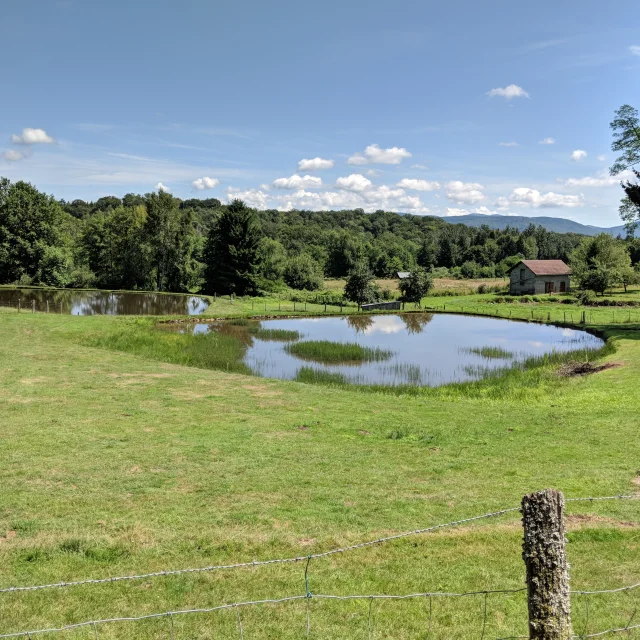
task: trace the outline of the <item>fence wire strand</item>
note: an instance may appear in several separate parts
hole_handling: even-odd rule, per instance
[[[211,572],[219,570],[235,569],[287,563],[294,563],[327,557],[392,541],[415,535],[419,535],[486,519],[498,517],[508,513],[519,512],[521,507],[512,507],[471,517],[404,532],[314,554],[303,556],[228,564],[212,565],[203,567],[168,570],[138,574],[102,578],[86,579],[30,586],[5,587],[0,589],[0,594],[17,592],[32,591],[43,589],[62,588],[94,584],[102,584],[195,573]],[[616,496],[572,498],[566,499],[566,502],[596,501],[626,499],[639,499],[640,495],[621,495]]]

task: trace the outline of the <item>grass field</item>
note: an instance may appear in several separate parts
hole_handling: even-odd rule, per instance
[[[508,280],[503,278],[481,279],[468,279],[440,278],[434,278],[434,291],[444,290],[470,292],[475,292],[480,285],[492,286],[504,286],[508,284]],[[376,282],[381,289],[387,289],[393,292],[398,292],[399,279],[377,279]],[[326,280],[324,285],[327,290],[343,291],[345,284],[345,280],[341,279]]]
[[[525,492],[555,486],[570,496],[636,494],[639,466],[640,309],[614,319],[610,308],[588,309],[590,327],[606,333],[615,351],[605,359],[620,365],[587,377],[559,377],[553,366],[515,373],[506,384],[493,381],[408,395],[263,379],[237,373],[198,368],[199,349],[188,351],[181,362],[166,362],[170,348],[147,343],[141,330],[136,353],[116,341],[128,319],[17,313],[0,309],[0,482],[0,588],[313,554],[336,547],[516,506]],[[458,592],[523,587],[519,514],[510,515],[312,560],[305,580],[303,562],[29,592],[0,593],[0,633],[62,625],[84,620],[214,606],[231,602],[312,594],[397,594],[421,592]],[[428,598],[374,603],[369,617],[369,600],[333,601],[314,599],[242,608],[241,621],[245,638],[305,638],[309,611],[310,638],[426,638],[468,638],[481,638],[484,621],[484,596],[433,599],[430,620]],[[640,582],[640,501],[570,503],[569,556],[573,589],[610,588]],[[99,626],[99,638],[239,638],[237,611],[233,610],[182,616],[167,618]],[[568,312],[576,323],[584,309],[559,303],[496,304],[492,295],[425,300],[440,309],[518,318],[561,321]],[[581,634],[627,623],[640,602],[640,591],[588,597],[574,596],[574,629]],[[488,596],[485,639],[526,634],[525,594]],[[251,315],[250,303],[217,300],[209,316]],[[94,628],[79,628],[64,637],[94,638]]]

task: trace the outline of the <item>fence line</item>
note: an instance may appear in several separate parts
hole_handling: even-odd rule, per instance
[[[302,556],[238,563],[152,572],[148,573],[71,581],[29,586],[7,587],[0,589],[0,594],[17,592],[34,591],[43,589],[62,588],[94,584],[101,584],[195,573],[211,572],[219,570],[234,569],[288,563],[294,563],[327,557],[333,555],[388,542],[415,535],[419,535],[476,521],[498,517],[508,513],[520,511],[520,507],[512,507],[480,515],[409,531],[322,552]],[[568,498],[566,502],[598,501],[628,499],[640,499],[640,495],[626,495],[621,494],[612,496]]]
[[[167,611],[136,616],[126,616],[89,620],[57,627],[53,627],[1,634],[0,639],[22,637],[50,633],[59,633],[83,627],[94,627],[96,630],[98,625],[125,622],[135,622],[154,619],[168,618],[172,620],[173,616],[210,613],[223,610],[235,609],[238,616],[240,637],[243,638],[242,622],[239,617],[238,608],[252,606],[283,603],[304,600],[350,601],[355,600],[369,600],[368,629],[371,629],[371,610],[374,600],[397,601],[426,598],[431,602],[431,598],[456,598],[476,596],[484,596],[482,639],[484,635],[488,615],[486,603],[488,595],[497,594],[513,594],[527,591],[527,586],[515,589],[490,589],[457,593],[451,592],[423,592],[404,594],[352,594],[348,595],[316,594],[295,595],[278,598],[228,603],[211,607]],[[627,631],[640,628],[640,624],[630,625],[633,615],[627,626],[583,635],[572,635],[573,639],[578,640]],[[625,591],[637,588],[640,584],[634,584],[615,589],[595,591],[572,591],[571,594],[598,594]],[[513,640],[519,638],[526,638],[530,636],[508,636],[498,640]],[[432,611],[431,606],[428,613],[431,620]]]

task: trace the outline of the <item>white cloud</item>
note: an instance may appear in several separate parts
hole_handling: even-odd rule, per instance
[[[464,183],[460,181],[451,181],[446,184],[446,194],[449,199],[458,204],[473,204],[484,199],[485,197],[481,190],[485,187],[478,183]]]
[[[160,192],[165,192],[170,193],[171,191],[172,190],[161,182],[159,182],[155,185],[154,189]]]
[[[638,45],[633,45],[629,47],[629,51],[630,51],[632,55],[640,56],[640,46]]]
[[[294,189],[317,188],[322,187],[322,182],[321,178],[309,175],[301,176],[295,174],[287,178],[279,178],[273,181],[273,187],[280,189]]]
[[[50,144],[55,142],[55,139],[47,134],[43,129],[35,128],[23,128],[21,135],[13,134],[11,138],[12,143],[17,144],[31,145],[34,144]]]
[[[378,164],[399,164],[404,158],[408,158],[413,155],[405,148],[393,147],[385,149],[380,148],[378,144],[373,144],[366,147],[365,151],[362,153],[357,152],[346,161],[351,165]]]
[[[465,209],[455,208],[446,208],[445,210],[445,214],[443,214],[447,217],[459,216],[468,215],[469,211]]]
[[[377,210],[398,211],[418,215],[423,215],[430,212],[429,208],[424,205],[418,196],[409,196],[402,188],[395,188],[384,185],[377,187],[371,186],[359,191],[343,189],[320,192],[301,189],[286,195],[271,195],[265,192],[251,191],[242,192],[238,189],[227,189],[230,198],[235,197],[243,199],[249,204],[257,208],[276,208],[281,211],[289,211],[293,209],[318,210],[335,210],[361,208],[370,213]],[[361,183],[354,181],[354,185]]]
[[[421,191],[432,191],[436,190],[440,188],[440,183],[434,181],[430,181],[418,179],[413,179],[405,178],[396,184],[398,187],[412,190]]]
[[[547,137],[539,141],[539,144],[544,145],[551,145],[555,144],[556,140],[552,137]]]
[[[615,186],[619,185],[620,181],[626,179],[634,177],[632,171],[627,170],[613,177],[604,172],[600,172],[597,176],[588,176],[580,178],[571,178],[564,181],[563,185],[570,188],[575,187],[600,187]]]
[[[16,162],[26,158],[29,154],[25,151],[14,149],[10,149],[2,153],[2,157],[6,160],[10,162]]]
[[[245,202],[250,207],[261,209],[266,209],[270,208],[268,202],[269,194],[261,190],[254,189],[244,190],[232,187],[226,189],[228,200],[239,199]]]
[[[221,182],[217,179],[211,178],[206,176],[192,181],[192,186],[197,190],[202,190],[213,189]]]
[[[514,205],[519,206],[529,206],[535,208],[553,208],[557,207],[564,208],[570,208],[584,205],[583,195],[564,195],[551,192],[544,194],[537,190],[523,187],[514,189],[510,195],[506,198],[498,198],[497,205],[500,209],[504,209]]]
[[[335,164],[334,160],[329,159],[325,159],[318,157],[310,159],[303,159],[299,161],[298,166],[298,171],[309,171],[329,169],[333,168]]]
[[[580,161],[583,159],[588,155],[586,151],[578,149],[579,150],[574,150],[571,155],[572,160],[578,162],[576,161]]]
[[[429,170],[429,167],[425,165],[419,164],[414,164],[409,167],[413,169],[425,170]]]
[[[509,141],[511,142],[501,142],[497,145],[499,146],[504,147],[518,147],[519,145],[518,143],[514,141]]]
[[[529,97],[529,94],[523,88],[515,84],[511,84],[503,88],[495,88],[490,90],[487,95],[491,97],[497,97],[495,96],[503,97],[508,100],[519,97]]]
[[[598,157],[597,155],[597,160],[601,162],[604,162],[606,160],[606,156],[604,155],[599,155]]]
[[[472,213],[486,215],[496,215],[498,211],[492,210],[491,210],[485,206],[481,206],[473,210]]]
[[[372,186],[372,182],[367,178],[360,174],[352,174],[346,177],[340,177],[336,180],[336,184],[339,188],[351,191],[361,192],[367,190]]]

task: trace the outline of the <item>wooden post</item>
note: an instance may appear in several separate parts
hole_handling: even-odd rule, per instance
[[[564,508],[565,504],[563,493],[552,489],[548,489],[525,496],[522,501],[523,526],[524,530],[523,557],[526,567],[526,575],[528,595],[529,629],[529,639],[534,640],[569,640],[572,636],[570,609],[569,574],[565,551]]]
[[[34,299],[32,302],[32,313],[35,313],[35,308],[36,304]]]
[[[21,305],[21,300],[19,297],[18,302],[18,313],[20,313]]]
[[[49,313],[49,302],[47,299],[46,304],[46,313]]]

